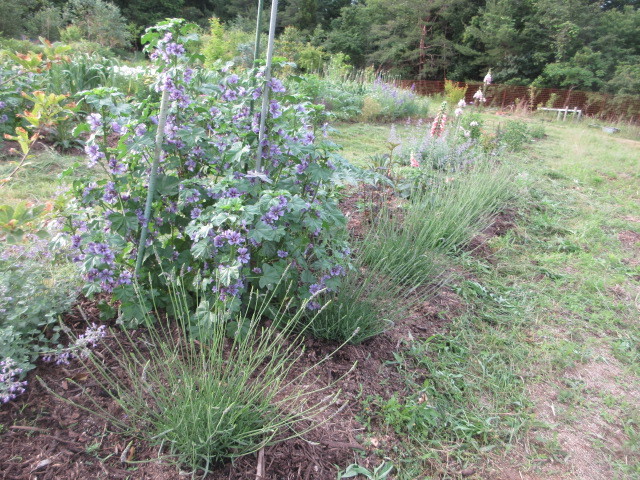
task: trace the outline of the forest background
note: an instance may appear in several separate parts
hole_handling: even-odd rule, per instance
[[[481,79],[490,67],[495,83],[578,89],[625,95],[640,93],[640,12],[638,0],[331,0],[281,0],[279,18],[280,55],[288,57],[306,71],[320,71],[331,55],[340,54],[343,62],[357,68],[371,67],[405,79],[444,79],[471,81]],[[52,41],[81,39],[93,41],[122,52],[136,50],[135,38],[148,26],[168,17],[182,17],[199,24],[218,48],[221,56],[231,60],[241,49],[249,50],[255,25],[257,0],[116,0],[112,3],[98,0],[1,0],[0,31],[5,38],[35,39],[42,36]]]

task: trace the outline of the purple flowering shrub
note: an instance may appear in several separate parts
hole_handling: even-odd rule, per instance
[[[74,266],[60,259],[56,261],[48,240],[32,235],[25,235],[24,242],[13,244],[4,243],[0,248],[0,361],[7,369],[0,374],[0,402],[9,401],[21,392],[25,384],[22,380],[25,374],[34,367],[34,362],[44,350],[50,351],[59,339],[59,316],[70,308],[75,301],[78,293],[78,279]]]
[[[171,102],[164,131],[159,172],[151,212],[143,261],[137,280],[149,299],[152,293],[157,306],[170,308],[170,302],[161,294],[177,275],[196,301],[219,302],[231,311],[239,310],[249,289],[275,290],[275,298],[299,304],[313,296],[307,307],[319,308],[324,292],[336,290],[350,262],[344,219],[333,193],[335,145],[317,140],[312,120],[316,107],[309,103],[296,103],[279,80],[262,81],[262,68],[242,73],[198,71],[184,44],[193,38],[187,25],[171,20],[149,30],[143,39],[161,68],[155,88],[157,95],[138,105],[111,89],[98,89],[87,93],[85,100],[94,110],[83,127],[89,134],[85,149],[89,165],[96,170],[96,177],[74,181],[72,207],[66,219],[66,231],[86,281],[85,294],[108,293],[119,303],[121,322],[134,325],[143,320],[143,311],[151,308],[137,297],[134,272],[138,251],[138,241],[145,218],[143,214],[159,114],[158,95],[167,90]],[[260,113],[251,111],[250,102],[259,100],[265,87],[271,94],[265,139],[260,147],[263,169],[255,171]]]

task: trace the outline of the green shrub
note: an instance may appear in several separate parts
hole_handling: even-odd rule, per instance
[[[119,47],[125,47],[131,45],[131,35],[125,19],[117,6],[112,3],[101,0],[69,0],[64,7],[64,18],[81,31],[82,36],[79,40],[88,40],[110,48]]]
[[[58,316],[68,310],[76,300],[79,289],[79,277],[75,268],[67,262],[54,262],[50,255],[47,241],[38,240],[29,248],[23,245],[5,245],[0,252],[0,360],[10,357],[26,372],[33,368],[33,364],[41,352],[49,350],[58,339]]]
[[[253,50],[254,38],[253,34],[234,28],[226,28],[217,17],[211,17],[210,22],[209,33],[203,37],[201,47],[202,54],[205,56],[205,65],[210,68],[217,62],[223,62],[233,61],[249,67],[253,64]],[[262,45],[266,45],[265,41]]]
[[[531,136],[528,125],[524,122],[519,120],[508,120],[500,131],[499,136],[499,140],[509,151],[518,151],[522,149],[523,145],[531,141]]]
[[[444,91],[448,105],[456,107],[460,101],[460,100],[464,99],[468,88],[467,84],[463,87],[459,87],[456,82],[449,80],[445,80]]]

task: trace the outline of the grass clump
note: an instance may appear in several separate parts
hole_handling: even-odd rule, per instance
[[[512,176],[507,165],[491,161],[485,161],[449,176],[430,176],[423,183],[423,190],[415,189],[401,212],[392,212],[387,208],[383,209],[367,238],[361,245],[362,254],[367,264],[373,265],[387,275],[401,272],[405,278],[420,279],[421,283],[431,282],[438,277],[441,266],[439,260],[443,255],[468,243],[476,233],[486,227],[511,195]]]
[[[104,409],[90,396],[91,410],[105,417],[127,433],[141,437],[160,446],[167,458],[191,470],[193,475],[206,475],[217,463],[255,452],[263,447],[308,431],[314,424],[312,417],[332,405],[337,397],[335,391],[316,403],[308,397],[327,388],[302,384],[312,368],[289,375],[304,351],[300,347],[301,335],[291,338],[293,324],[300,314],[294,315],[293,321],[285,320],[286,304],[277,314],[272,326],[266,327],[260,322],[271,299],[252,294],[252,314],[239,315],[229,321],[228,314],[219,307],[202,302],[194,314],[187,303],[186,295],[173,292],[172,299],[175,316],[175,322],[154,322],[150,315],[146,317],[147,334],[145,340],[136,342],[130,333],[113,348],[110,356],[118,360],[118,369],[106,368],[96,357],[92,357],[96,379],[120,406],[125,415],[115,416]],[[228,336],[230,324],[234,326],[232,339]],[[302,432],[295,429],[303,423]]]

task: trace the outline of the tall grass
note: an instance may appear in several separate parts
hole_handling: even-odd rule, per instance
[[[473,236],[489,224],[493,215],[497,213],[511,195],[511,175],[509,167],[496,161],[485,160],[458,172],[447,175],[431,175],[423,189],[416,189],[401,210],[394,211],[387,207],[383,207],[373,227],[360,246],[363,258],[367,264],[384,275],[394,275],[401,270],[403,277],[398,280],[404,281],[408,278],[416,279],[425,284],[437,281],[442,276],[441,256],[468,243]]]
[[[354,262],[356,267],[348,273],[339,291],[323,309],[311,318],[307,318],[309,333],[315,337],[331,341],[358,344],[382,333],[399,320],[406,316],[409,310],[417,303],[424,301],[429,292],[419,288],[422,284],[418,278],[412,278],[413,272],[408,271],[405,264],[399,264],[396,268],[390,267],[385,274],[380,274],[381,268],[372,268],[365,265],[358,255]]]
[[[128,332],[110,348],[109,357],[117,359],[118,367],[114,369],[102,364],[97,357],[93,357],[94,377],[121,407],[123,415],[115,415],[103,408],[93,397],[89,396],[90,410],[105,417],[115,426],[158,445],[168,458],[191,470],[193,475],[206,475],[216,463],[254,452],[265,446],[305,432],[314,426],[313,416],[333,405],[338,393],[327,394],[315,401],[311,397],[328,388],[305,380],[314,367],[293,371],[304,350],[300,348],[301,335],[291,336],[293,325],[302,312],[296,313],[291,320],[283,314],[289,307],[283,304],[274,321],[281,329],[263,326],[260,322],[271,299],[252,294],[252,314],[232,318],[236,334],[230,339],[226,334],[230,324],[227,312],[215,305],[200,303],[196,312],[188,305],[184,294],[175,291],[172,296],[175,322],[155,322],[148,314],[146,318],[147,334],[135,342]]]

